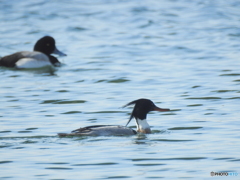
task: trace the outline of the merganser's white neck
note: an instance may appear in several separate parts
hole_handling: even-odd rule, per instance
[[[151,130],[149,125],[146,120],[146,119],[141,120],[141,119],[136,118],[137,130],[137,132],[148,134],[151,133]]]

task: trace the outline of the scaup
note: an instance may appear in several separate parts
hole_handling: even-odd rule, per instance
[[[39,39],[36,43],[34,47],[34,51],[25,51],[17,52],[13,54],[5,56],[1,58],[0,59],[0,66],[10,67],[23,68],[40,68],[46,66],[58,66],[61,64],[56,57],[55,57],[50,54],[57,54],[60,56],[67,56],[56,48],[54,38],[50,36],[44,36],[43,38]]]

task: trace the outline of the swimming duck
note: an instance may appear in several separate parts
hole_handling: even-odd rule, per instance
[[[139,99],[126,104],[124,107],[135,104],[135,105],[132,112],[130,117],[126,125],[126,126],[114,125],[97,125],[84,127],[74,130],[70,133],[61,133],[57,134],[61,137],[70,136],[103,136],[124,135],[133,135],[139,133],[149,134],[151,131],[149,124],[147,122],[147,114],[151,111],[168,111],[171,109],[163,109],[156,106],[151,100],[147,99]],[[133,118],[135,118],[137,127],[137,131],[127,127],[130,122]]]
[[[47,66],[58,66],[61,64],[56,57],[55,57],[49,54],[57,54],[61,56],[67,56],[56,48],[54,38],[50,36],[45,36],[43,37],[37,41],[34,47],[34,51],[25,51],[17,52],[13,54],[0,58],[0,66],[10,67],[23,68],[39,68]]]

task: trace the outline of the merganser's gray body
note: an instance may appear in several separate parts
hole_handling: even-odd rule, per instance
[[[134,130],[130,128],[124,126],[112,125],[100,125],[98,126],[90,126],[82,128],[77,129],[73,131],[70,133],[61,133],[57,134],[61,137],[68,136],[113,136],[130,135],[134,135],[138,133]]]

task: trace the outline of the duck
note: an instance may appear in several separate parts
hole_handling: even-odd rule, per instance
[[[143,134],[150,134],[151,130],[149,125],[147,121],[147,114],[151,111],[159,111],[161,112],[170,111],[170,109],[165,109],[157,107],[151,100],[147,99],[141,98],[128,103],[124,106],[122,107],[126,107],[130,105],[134,105],[134,107],[126,126],[116,125],[96,125],[78,128],[79,129],[74,130],[70,133],[58,133],[58,136],[62,137],[71,136],[112,136],[131,135],[135,135],[140,133]],[[137,130],[127,127],[127,126],[131,121],[134,117],[137,126]]]
[[[56,54],[60,56],[65,56],[67,55],[58,50],[55,44],[55,40],[53,37],[49,36],[45,36],[41,38],[35,43],[33,51],[23,51],[17,52],[13,54],[5,56],[1,58],[0,59],[0,66],[22,69],[31,68],[41,68],[47,66],[51,66],[56,67],[61,65],[61,64],[56,57],[55,57],[50,54]]]

